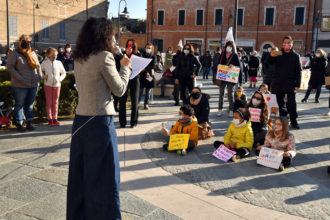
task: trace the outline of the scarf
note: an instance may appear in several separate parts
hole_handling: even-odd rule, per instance
[[[31,55],[32,50],[30,49],[32,48],[25,49],[21,48],[21,45],[19,45],[19,51],[25,56],[27,60],[29,65],[33,70],[38,68],[38,65],[35,60]]]
[[[202,93],[198,99],[193,99],[191,96],[190,101],[190,103],[195,106],[197,106],[200,102],[202,97]]]
[[[227,61],[232,54],[232,52],[228,52],[227,51],[226,56]]]
[[[179,119],[179,121],[182,125],[184,127],[191,124],[193,120],[193,118],[191,115],[190,117],[182,119]]]

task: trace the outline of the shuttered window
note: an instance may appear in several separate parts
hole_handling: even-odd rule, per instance
[[[16,37],[18,36],[18,32],[17,17],[9,16],[9,36],[12,37]]]
[[[160,25],[164,25],[164,10],[158,10],[158,19],[157,24]]]
[[[42,21],[42,39],[48,40],[49,38],[49,21],[44,21],[46,20]]]
[[[295,25],[302,25],[304,24],[305,12],[305,7],[296,7],[295,12]]]
[[[274,25],[274,23],[275,9],[273,8],[266,8],[265,23],[265,25]]]
[[[196,25],[203,25],[203,10],[197,10],[196,13]]]
[[[216,9],[215,12],[215,25],[222,25],[223,19],[223,9]]]
[[[185,25],[185,10],[179,10],[179,14],[178,25],[180,26]]]

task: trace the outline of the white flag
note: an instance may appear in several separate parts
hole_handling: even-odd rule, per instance
[[[227,41],[232,41],[233,43],[234,48],[233,49],[236,54],[237,52],[236,45],[233,34],[233,30],[232,27],[229,27],[225,40],[225,43],[229,42]]]

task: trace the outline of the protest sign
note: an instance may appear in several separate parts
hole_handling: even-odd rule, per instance
[[[260,118],[261,114],[261,111],[263,110],[256,108],[254,108],[250,107],[249,110],[251,116],[250,118],[251,122],[261,122]]]
[[[232,66],[230,69],[229,66],[219,64],[218,67],[217,73],[217,77],[216,79],[229,82],[236,83],[238,82],[238,79],[240,71],[240,67]]]
[[[130,79],[134,79],[138,74],[147,67],[152,60],[152,59],[145,58],[139,57],[135,55],[132,55],[130,59],[131,60],[131,64],[132,72]]]
[[[270,117],[277,117],[281,116],[279,114],[279,107],[277,101],[276,94],[265,94],[266,100],[267,100],[268,108],[270,113]]]
[[[310,58],[308,57],[302,57],[300,58],[302,67],[307,67],[310,63]]]
[[[236,152],[229,149],[223,145],[221,145],[212,155],[221,160],[225,162],[226,162],[233,157],[236,153]]]
[[[304,69],[306,70],[302,70],[301,79],[301,84],[299,89],[302,90],[307,90],[309,82],[311,75],[311,71],[308,69]]]
[[[174,135],[170,135],[170,138],[168,150],[170,151],[174,150],[178,150],[187,149],[189,140],[190,134],[172,134]]]
[[[273,149],[264,147],[262,147],[257,160],[257,164],[276,169],[279,169],[279,167],[283,159],[283,151]]]

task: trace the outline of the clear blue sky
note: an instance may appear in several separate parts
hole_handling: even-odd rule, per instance
[[[147,0],[126,0],[127,4],[127,8],[129,13],[130,18],[136,18],[145,19],[146,17],[146,10],[145,10],[147,7]],[[110,3],[109,14],[110,17],[117,17],[118,15],[118,4],[120,0],[109,0]],[[122,12],[123,11],[125,6],[125,2],[123,0],[120,5],[120,12]]]

